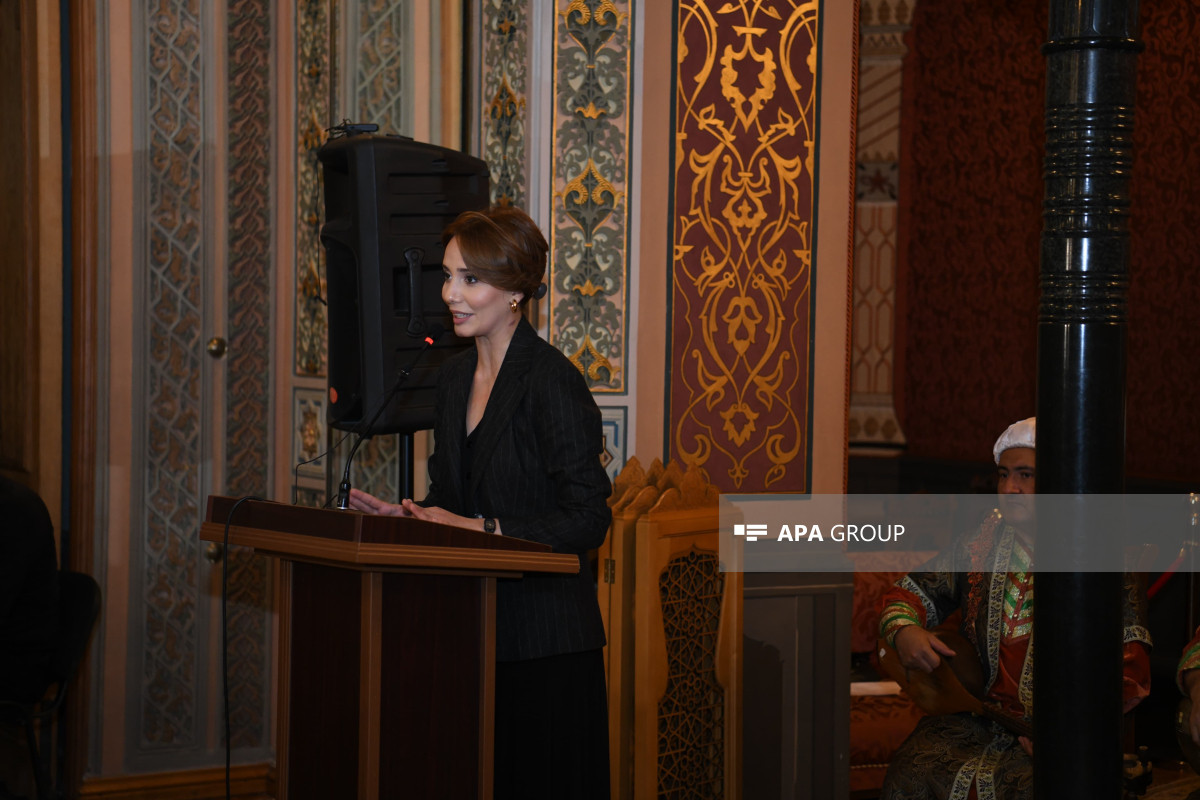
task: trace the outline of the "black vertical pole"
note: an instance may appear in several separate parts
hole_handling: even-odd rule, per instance
[[[414,489],[414,433],[405,433],[398,436],[400,449],[398,456],[399,475],[398,480],[399,497],[397,503],[407,498],[412,500]]]
[[[1124,491],[1126,310],[1129,264],[1129,192],[1137,55],[1140,50],[1137,0],[1050,0],[1047,58],[1044,227],[1041,252],[1041,300],[1038,331],[1037,484],[1038,494],[1118,494]],[[1034,786],[1037,799],[1122,797],[1122,633],[1121,574],[1086,570],[1086,563],[1103,544],[1090,538],[1085,503],[1079,513],[1050,520],[1039,516],[1038,562],[1081,564],[1078,573],[1037,573],[1034,694]]]

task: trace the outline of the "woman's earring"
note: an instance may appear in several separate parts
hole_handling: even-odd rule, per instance
[[[510,309],[513,313],[517,313],[519,309],[519,304],[517,299],[514,297],[510,299]]]

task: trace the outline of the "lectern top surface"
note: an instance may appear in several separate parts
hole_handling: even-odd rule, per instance
[[[312,508],[274,502],[250,500],[238,507],[231,522],[235,526],[359,544],[398,544],[416,546],[461,547],[465,548],[538,553],[552,551],[548,545],[428,522],[411,518],[368,515],[356,511]],[[222,525],[226,523],[237,498],[213,495],[208,500],[205,522]]]

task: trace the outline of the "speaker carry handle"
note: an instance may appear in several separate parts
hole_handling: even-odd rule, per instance
[[[421,268],[424,258],[424,249],[414,246],[406,249],[403,253],[407,266],[410,313],[407,329],[408,334],[415,337],[423,335],[426,331],[426,324],[423,306]]]

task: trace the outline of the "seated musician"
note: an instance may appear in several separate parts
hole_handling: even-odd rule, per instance
[[[1177,683],[1183,694],[1191,700],[1191,710],[1188,724],[1192,741],[1200,747],[1200,628],[1197,629],[1193,637],[1185,648],[1177,669]]]
[[[955,651],[930,631],[956,610],[962,611],[961,633],[981,657],[985,703],[1027,723],[1032,720],[1034,584],[1032,544],[1033,510],[1027,497],[1035,490],[1035,419],[1031,418],[1011,425],[996,442],[993,453],[998,470],[999,511],[990,515],[973,535],[962,538],[951,551],[937,555],[924,569],[901,578],[885,595],[879,635],[893,646],[903,667],[930,672]],[[965,713],[924,717],[890,761],[881,798],[1025,799],[1033,797],[1032,742],[985,718]],[[1149,693],[1149,634],[1144,625],[1144,604],[1125,604],[1125,711],[1129,710]]]

